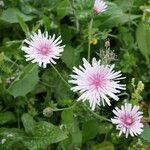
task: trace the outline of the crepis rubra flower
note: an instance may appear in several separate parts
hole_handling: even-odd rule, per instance
[[[41,33],[40,29],[39,31],[38,29],[38,33],[33,33],[30,37],[29,39],[25,39],[24,41],[24,45],[21,49],[26,53],[25,58],[26,56],[26,61],[31,61],[33,63],[38,63],[38,64],[40,67],[43,66],[43,68],[46,68],[47,64],[50,63],[56,64],[55,59],[59,59],[61,55],[61,54],[64,50],[65,45],[61,46],[60,45],[61,41],[62,43],[61,36],[57,37],[59,38],[55,38],[55,33],[53,36],[49,36],[48,33],[49,32]]]

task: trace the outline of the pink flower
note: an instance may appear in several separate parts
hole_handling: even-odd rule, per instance
[[[143,129],[142,130],[143,126],[143,125],[140,121],[140,119],[144,116],[140,115],[143,114],[143,113],[139,111],[139,107],[137,106],[132,106],[132,104],[126,103],[124,104],[126,105],[121,106],[121,109],[120,109],[116,107],[114,111],[113,109],[113,113],[116,115],[114,119],[110,119],[112,120],[112,123],[117,124],[117,129],[120,130],[119,136],[123,133],[125,134],[126,138],[127,138],[129,134],[132,136],[136,135],[137,137],[137,135],[142,133]]]
[[[64,50],[64,47],[66,46],[59,46],[59,45],[62,41],[60,35],[56,40],[55,38],[55,34],[51,37],[52,36],[48,36],[48,32],[42,34],[40,30],[38,30],[38,33],[34,33],[32,34],[30,39],[25,39],[25,41],[23,41],[27,44],[21,48],[26,53],[25,58],[26,56],[26,61],[28,61],[32,60],[32,63],[36,63],[36,62],[40,65],[38,66],[43,66],[43,68],[46,68],[47,64],[50,63],[56,64],[57,63],[53,60],[55,59],[59,59],[59,58]]]
[[[75,92],[79,92],[80,96],[78,99],[79,102],[80,100],[84,101],[88,100],[90,104],[90,108],[91,106],[93,111],[97,105],[103,104],[101,105],[105,105],[106,102],[108,105],[112,105],[110,103],[110,98],[112,98],[115,100],[119,100],[119,98],[116,94],[116,93],[120,93],[120,90],[124,90],[125,89],[125,85],[123,84],[119,84],[119,79],[124,79],[122,78],[121,77],[121,73],[120,71],[116,72],[113,71],[114,65],[104,65],[100,64],[100,61],[96,61],[96,60],[94,57],[91,65],[84,57],[83,60],[83,67],[79,65],[79,69],[75,67],[73,69],[73,75],[71,75],[72,78],[73,79],[68,82],[74,84],[74,87],[70,88]]]
[[[106,11],[107,7],[106,3],[102,0],[95,0],[95,1],[93,9],[96,13],[100,13]]]

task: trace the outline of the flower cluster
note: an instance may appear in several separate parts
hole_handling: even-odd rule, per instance
[[[79,92],[79,97],[76,101],[88,101],[92,110],[95,110],[96,106],[99,105],[105,106],[106,104],[110,106],[112,100],[117,100],[118,102],[119,98],[117,94],[121,92],[121,90],[125,90],[125,84],[121,84],[119,81],[126,78],[122,76],[121,71],[114,71],[115,65],[105,65],[99,60],[97,61],[94,57],[91,63],[84,58],[83,59],[83,65],[80,65],[78,68],[76,67],[73,68],[73,73],[70,80],[68,82],[74,85],[71,89],[74,92]],[[38,33],[33,33],[29,39],[25,39],[22,49],[26,54],[25,56],[27,61],[31,61],[33,63],[38,63],[39,66],[45,68],[47,67],[47,64],[56,64],[55,59],[59,59],[61,55],[64,50],[64,45],[60,46],[61,42],[62,42],[61,37],[55,38],[55,35],[51,36],[48,35],[48,32],[42,33],[41,30],[38,30]],[[124,133],[127,139],[129,134],[132,136],[137,135],[142,133],[143,124],[139,121],[143,117],[141,112],[139,111],[139,107],[127,103],[122,106],[120,110],[117,106],[113,112],[116,116],[111,119],[113,124],[117,124],[117,129],[120,130],[119,136]],[[107,8],[106,3],[102,0],[95,0],[93,8],[95,12],[99,13],[104,12]],[[43,112],[45,116],[48,110],[50,114],[50,111],[46,108]]]

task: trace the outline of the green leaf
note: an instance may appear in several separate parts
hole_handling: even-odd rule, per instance
[[[112,2],[107,3],[109,4],[109,9],[106,11],[104,17],[103,15],[102,18],[98,18],[98,20],[101,20],[101,28],[104,29],[108,28],[109,29],[115,27],[119,25],[121,25],[127,22],[131,22],[135,19],[139,18],[141,16],[139,15],[135,15],[122,12],[124,11],[119,7],[121,6],[118,6],[114,3]],[[100,16],[98,16],[100,17],[102,16]]]
[[[12,83],[8,89],[8,92],[15,97],[20,96],[24,96],[28,93],[33,90],[35,86],[38,82],[39,81],[38,72],[38,66],[33,64],[30,64],[26,66],[18,78]]]
[[[25,21],[29,21],[33,19],[35,17],[27,15],[26,15],[22,13],[19,9],[15,8],[9,8],[5,10],[4,10],[1,15],[0,20],[10,23],[18,23],[18,17],[20,17]]]
[[[73,123],[74,119],[73,118],[73,112],[70,108],[70,110],[64,110],[61,115],[62,121],[62,123],[68,124],[69,123]]]
[[[87,141],[94,138],[95,136],[96,138],[97,133],[98,135],[99,129],[99,125],[97,121],[95,120],[90,120],[86,122],[85,122],[82,127],[83,140],[86,141]]]
[[[98,128],[99,134],[107,134],[113,127],[114,126],[110,123],[105,122],[101,122],[99,125],[99,130]]]
[[[6,112],[1,112],[0,115],[0,125],[2,125],[8,123],[13,123],[16,119],[13,113],[8,111]]]
[[[22,115],[21,119],[23,123],[23,125],[27,134],[33,134],[34,130],[35,121],[33,120],[32,116],[31,116],[27,113],[26,113]]]
[[[137,42],[141,52],[146,59],[148,65],[150,65],[150,49],[149,51],[150,43],[150,26],[147,24],[142,23],[140,24],[139,25],[137,29],[136,36]]]
[[[105,141],[101,143],[93,146],[91,149],[92,150],[114,150],[114,148],[113,144],[107,141]]]
[[[72,139],[72,141],[73,145],[78,146],[80,147],[82,143],[82,133],[79,129],[79,131],[71,133]]]
[[[105,20],[102,24],[101,23],[102,28],[111,28],[115,27],[119,25],[121,25],[127,22],[131,21],[140,17],[139,15],[130,15],[129,17],[129,14],[117,14],[115,15],[114,15]]]
[[[25,34],[28,34],[29,33],[29,29],[27,25],[21,17],[18,17],[18,20],[21,27]]]
[[[57,8],[59,8],[57,10],[57,14],[59,19],[63,18],[66,14],[67,15],[69,9],[68,8],[70,4],[69,0],[64,0],[60,2]]]
[[[80,54],[79,56],[80,52],[76,50],[72,47],[68,45],[69,46],[66,46],[61,58],[64,63],[65,63],[68,68],[72,69],[73,66],[75,66],[79,65],[80,61]]]
[[[46,122],[43,121],[43,122],[36,123],[34,132],[33,134],[33,138],[29,140],[24,141],[25,146],[28,147],[29,150],[42,150],[47,148],[50,144],[59,142],[67,138],[67,136],[65,132],[64,132],[56,126],[53,125],[53,124]]]
[[[49,31],[51,27],[50,24],[50,20],[47,16],[43,16],[43,23],[46,31]]]
[[[150,128],[148,124],[145,125],[143,130],[144,130],[141,135],[141,136],[143,139],[148,141],[149,143],[150,141]]]

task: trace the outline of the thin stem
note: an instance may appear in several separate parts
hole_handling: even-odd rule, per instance
[[[117,95],[118,96],[122,96],[126,95],[128,100],[129,98],[130,97],[128,93],[124,92]]]
[[[17,116],[18,128],[20,128],[20,119],[19,108],[17,111]]]
[[[71,109],[75,107],[77,103],[78,102],[74,103],[72,106],[65,108],[59,108],[61,109],[57,108],[52,109],[52,111],[62,111]]]
[[[56,72],[65,84],[70,88],[71,86],[69,84],[63,77],[55,67],[52,63],[51,65],[52,67]]]
[[[70,0],[69,3],[70,1],[70,5],[72,9],[73,14],[75,18],[76,30],[78,34],[79,31],[79,21],[76,14],[74,6],[74,0]]]
[[[48,84],[40,80],[39,82],[45,86],[50,87],[48,88],[57,87],[55,86],[51,86]]]
[[[93,18],[94,17],[92,17],[89,24],[88,33],[88,61],[90,61],[91,49],[91,43],[90,43],[92,32]]]
[[[97,114],[89,108],[88,108],[86,104],[83,103],[85,107],[94,117],[98,119],[108,121],[106,122],[111,122],[112,124],[111,120],[110,120],[103,116]]]

